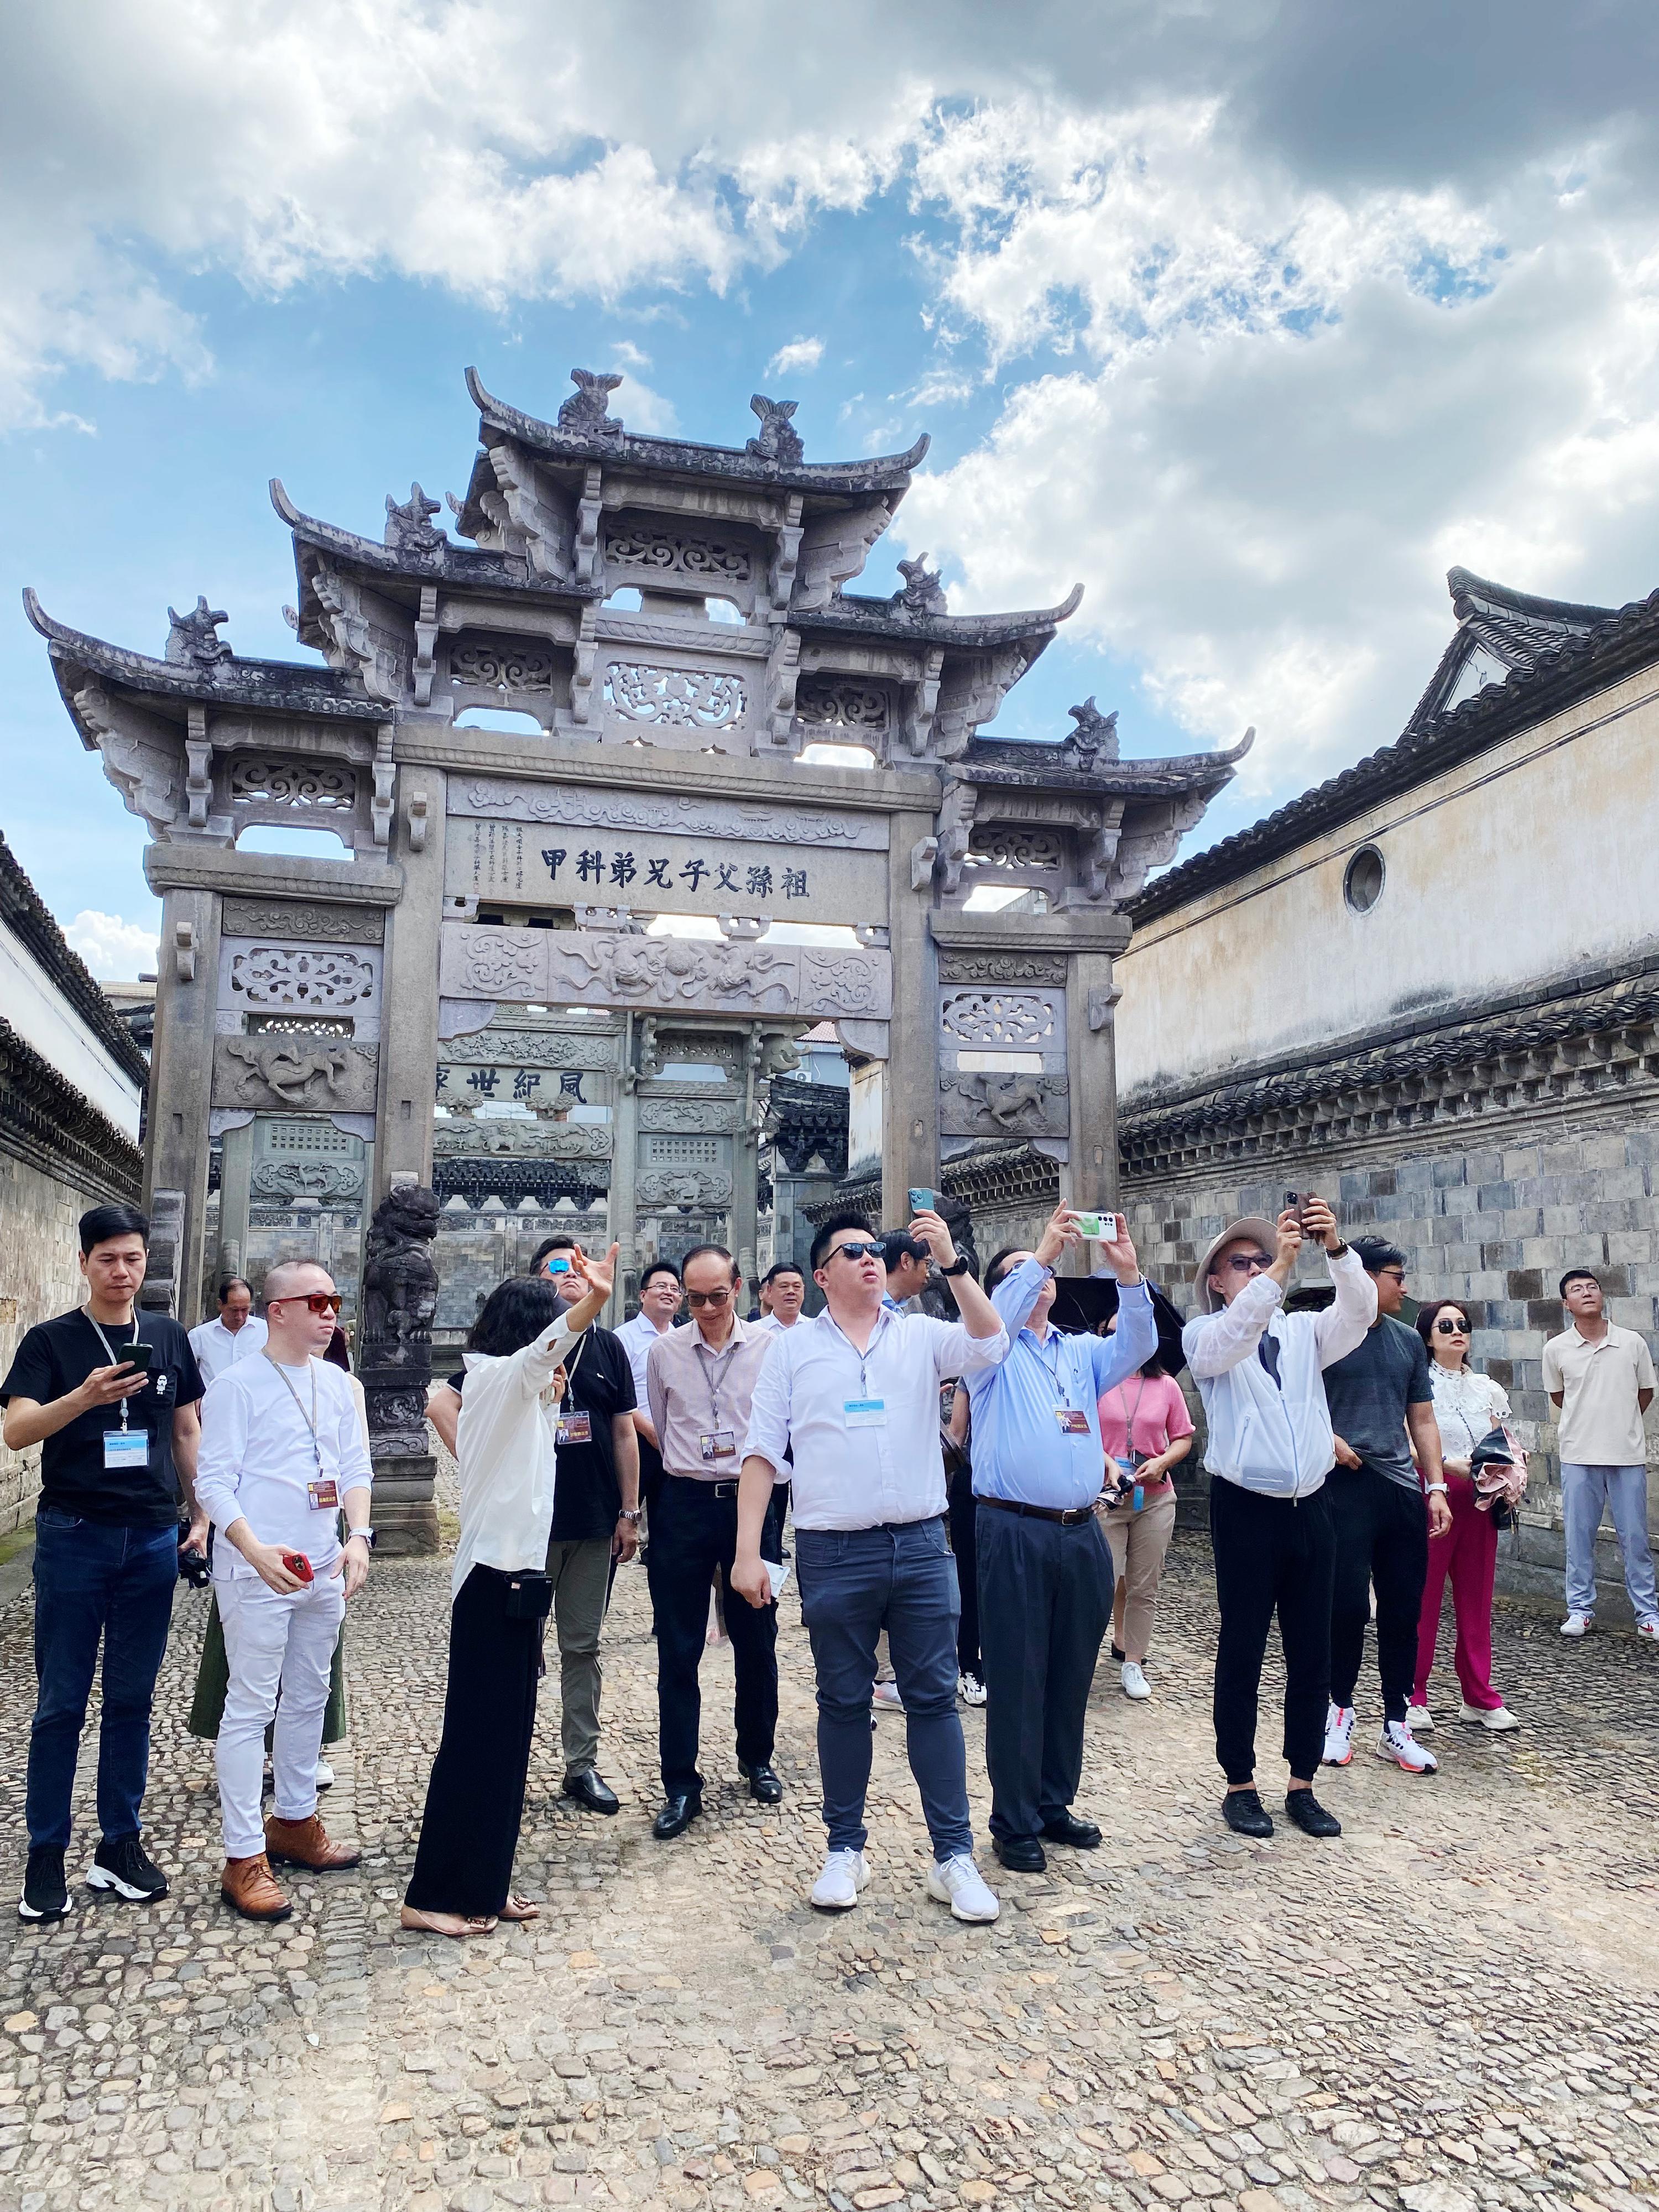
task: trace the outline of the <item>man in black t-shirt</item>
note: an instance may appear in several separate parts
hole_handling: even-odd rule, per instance
[[[637,1552],[640,1516],[638,1438],[632,1418],[636,1401],[631,1366],[625,1349],[613,1332],[592,1326],[580,1339],[567,1364],[568,1387],[559,1425],[554,1513],[546,1565],[554,1589],[553,1620],[561,1659],[562,1795],[601,1814],[616,1813],[620,1802],[598,1772],[602,1669],[599,1653],[613,1562],[626,1562]],[[538,1249],[531,1272],[548,1273],[571,1304],[585,1293],[579,1278],[558,1260],[577,1246],[568,1235],[556,1235]],[[433,1395],[427,1412],[452,1453],[465,1373]]]
[[[27,1331],[0,1387],[5,1443],[14,1450],[42,1445],[33,1569],[38,1698],[30,1735],[26,1808],[30,1848],[19,1917],[28,1923],[61,1919],[69,1909],[63,1861],[71,1835],[71,1799],[77,1753],[101,1638],[104,1659],[96,1800],[101,1838],[87,1881],[133,1902],[166,1896],[168,1885],[140,1843],[154,1686],[167,1641],[178,1570],[178,1474],[191,1515],[186,1545],[204,1550],[208,1522],[193,1498],[203,1382],[185,1330],[168,1316],[134,1311],[147,1264],[149,1220],[137,1207],[118,1205],[96,1207],[80,1218],[81,1270],[89,1291],[88,1304]]]

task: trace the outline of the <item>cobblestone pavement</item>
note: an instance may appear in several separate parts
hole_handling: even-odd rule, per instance
[[[992,1873],[1005,1909],[994,1929],[966,1929],[922,1895],[926,1850],[896,1717],[879,1723],[872,1813],[873,1882],[856,1912],[824,1919],[805,1903],[820,1850],[806,1643],[786,1594],[781,1808],[763,1812],[739,1793],[726,1729],[730,1656],[711,1651],[704,1670],[708,1816],[673,1844],[655,1844],[653,1656],[641,1573],[623,1573],[608,1634],[605,1771],[625,1799],[611,1821],[559,1801],[556,1693],[544,1700],[519,1878],[544,1905],[540,1923],[465,1946],[402,1935],[396,1918],[442,1699],[447,1571],[441,1562],[381,1565],[349,1630],[355,1730],[327,1817],[366,1847],[361,1871],[299,1883],[294,1921],[266,1932],[223,1911],[210,1756],[182,1731],[204,1606],[182,1592],[159,1703],[149,1841],[175,1891],[148,1911],[80,1891],[65,1924],[5,1935],[0,2012],[0,2212],[140,2204],[278,2208],[629,2206],[641,2212],[1044,2204],[1381,2205],[1429,2212],[1525,2204],[1650,2206],[1659,2175],[1659,2075],[1652,2034],[1659,1955],[1657,1654],[1605,1633],[1569,1649],[1548,1622],[1506,1613],[1498,1625],[1499,1679],[1528,1728],[1504,1740],[1457,1727],[1443,1685],[1439,1778],[1415,1782],[1366,1754],[1322,1787],[1347,1825],[1341,1843],[1242,1844],[1222,1830],[1206,1714],[1212,1619],[1202,1552],[1182,1540],[1150,1664],[1156,1700],[1132,1708],[1102,1668],[1080,1805],[1107,1829],[1101,1851],[1054,1851],[1044,1878]],[[0,1618],[8,1879],[21,1875],[23,1748],[32,1692],[27,1599]],[[966,1716],[978,1826],[985,1818],[981,1716]]]

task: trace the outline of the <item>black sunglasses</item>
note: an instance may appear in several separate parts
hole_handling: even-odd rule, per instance
[[[1449,1319],[1439,1319],[1435,1323],[1436,1333],[1445,1336],[1470,1334],[1469,1325],[1466,1321],[1455,1321]]]
[[[830,1258],[836,1256],[853,1256],[855,1260],[868,1257],[885,1259],[885,1246],[878,1242],[848,1242],[836,1248],[827,1256]]]

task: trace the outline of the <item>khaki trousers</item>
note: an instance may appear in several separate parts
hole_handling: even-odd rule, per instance
[[[603,1537],[586,1540],[550,1540],[545,1565],[553,1585],[553,1622],[560,1657],[562,1711],[561,1735],[567,1778],[596,1769],[599,1744],[599,1705],[602,1683],[600,1639],[607,1605],[611,1550],[611,1539]]]
[[[1176,1517],[1176,1495],[1172,1486],[1146,1502],[1138,1513],[1126,1505],[1099,1516],[1110,1548],[1115,1577],[1123,1594],[1121,1625],[1115,1639],[1128,1658],[1140,1663],[1146,1659],[1150,1638],[1155,1599]]]

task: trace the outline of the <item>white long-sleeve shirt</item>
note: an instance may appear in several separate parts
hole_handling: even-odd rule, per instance
[[[218,1316],[189,1331],[189,1340],[204,1383],[209,1384],[235,1364],[264,1348],[269,1333],[265,1321],[250,1315],[238,1331],[228,1330]]]
[[[860,1355],[826,1310],[773,1335],[755,1388],[743,1456],[759,1455],[782,1474],[786,1446],[793,1446],[793,1519],[799,1528],[848,1530],[933,1518],[945,1511],[945,1487],[939,1441],[939,1386],[942,1379],[999,1364],[1009,1353],[1007,1332],[975,1339],[962,1323],[881,1310],[866,1352]]]
[[[475,1564],[512,1573],[544,1571],[554,1510],[558,1403],[549,1386],[577,1335],[561,1317],[529,1345],[504,1358],[469,1353],[455,1448],[461,1495],[460,1532],[452,1576],[452,1595],[457,1596]]]
[[[1376,1287],[1351,1247],[1327,1261],[1336,1297],[1333,1305],[1321,1311],[1285,1315],[1281,1286],[1266,1273],[1251,1279],[1228,1307],[1189,1319],[1182,1331],[1183,1349],[1204,1406],[1206,1421],[1205,1464],[1210,1474],[1261,1494],[1292,1498],[1310,1495],[1320,1488],[1334,1462],[1334,1436],[1322,1373],[1358,1346],[1377,1315]],[[1263,1335],[1271,1335],[1278,1346],[1279,1379],[1276,1382],[1258,1354]]]
[[[350,1378],[339,1369],[317,1358],[301,1366],[282,1366],[263,1354],[240,1360],[212,1382],[202,1401],[196,1496],[221,1534],[239,1518],[246,1518],[258,1540],[303,1553],[319,1575],[331,1565],[338,1552],[337,1515],[351,1489],[370,1490],[374,1474]],[[217,1580],[240,1579],[257,1571],[234,1547],[222,1541],[214,1547],[214,1575]],[[318,1485],[332,1485],[335,1502],[313,1502],[328,1496]]]

